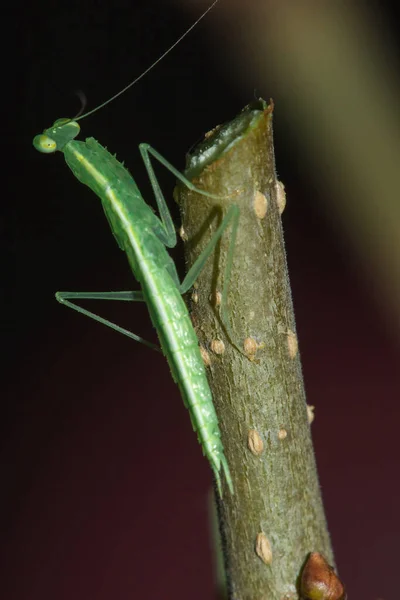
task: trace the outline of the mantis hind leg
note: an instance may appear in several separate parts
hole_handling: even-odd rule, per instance
[[[130,338],[160,352],[160,348],[156,345],[143,339],[143,338],[96,314],[76,304],[70,300],[90,299],[105,300],[134,301],[145,301],[142,292],[138,291],[103,292],[76,292],[60,291],[56,293],[57,301],[82,314],[117,331]]]

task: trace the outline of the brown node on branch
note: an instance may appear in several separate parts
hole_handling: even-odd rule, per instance
[[[329,565],[323,555],[317,552],[313,552],[309,556],[302,572],[300,586],[301,597],[305,600],[346,600],[347,597],[343,583],[335,573],[333,567]]]

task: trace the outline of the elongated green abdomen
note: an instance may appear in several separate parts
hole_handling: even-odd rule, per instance
[[[145,254],[149,244],[147,239],[147,244],[142,245],[143,259],[139,261],[139,268],[135,267],[135,275],[141,284],[153,324],[157,331],[163,352],[167,359],[174,379],[179,386],[184,402],[190,413],[193,427],[203,448],[204,453],[218,472],[223,454],[223,447],[221,442],[218,421],[199,348],[198,341],[185,304],[175,284],[169,274],[157,266],[161,256],[157,256],[157,262],[153,261],[153,257]],[[135,262],[140,254],[140,251],[135,254]],[[169,257],[162,244],[162,251]]]

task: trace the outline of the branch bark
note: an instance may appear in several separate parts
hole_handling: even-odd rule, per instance
[[[272,126],[273,104],[267,105],[261,100],[244,109],[233,121],[213,130],[188,158],[185,174],[196,186],[220,197],[216,200],[198,194],[178,184],[178,197],[181,210],[186,259],[188,269],[204,248],[231,204],[240,206],[240,218],[228,295],[229,320],[234,340],[230,340],[221,323],[218,301],[229,244],[229,229],[224,235],[199,277],[190,301],[191,316],[204,354],[215,405],[219,417],[225,451],[232,475],[235,494],[231,496],[225,484],[223,501],[219,505],[221,531],[226,560],[231,598],[239,600],[293,600],[298,598],[298,578],[309,552],[321,552],[332,565],[333,557],[319,488],[302,377],[280,216],[284,206],[284,192],[275,172]]]

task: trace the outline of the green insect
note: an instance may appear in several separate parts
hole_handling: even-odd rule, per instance
[[[168,361],[173,377],[180,389],[185,405],[189,411],[193,427],[214,473],[220,495],[222,496],[221,466],[230,490],[233,494],[232,480],[220,436],[218,422],[197,339],[182,295],[191,288],[208,257],[228,226],[232,225],[232,241],[235,237],[239,215],[237,206],[231,206],[214,236],[180,284],[175,265],[165,248],[175,247],[177,240],[175,230],[170,213],[152,167],[150,156],[156,159],[189,188],[207,196],[212,195],[198,189],[148,144],[141,144],[139,148],[152,186],[161,219],[157,217],[144,200],[133,178],[123,165],[92,137],[83,142],[74,140],[81,129],[77,121],[99,109],[125,91],[144,75],[144,74],[106,102],[78,119],[60,119],[33,140],[34,148],[43,153],[62,152],[69,167],[78,180],[91,188],[100,199],[111,228],[119,246],[126,254],[134,276],[141,286],[141,291],[103,292],[57,292],[56,297],[59,302],[126,335],[151,347],[158,349],[155,345],[103,318],[75,304],[72,300],[81,299],[101,299],[129,301],[146,301],[152,322],[158,334],[162,350]],[[216,4],[216,0],[209,8],[176,43],[153,64],[159,62],[198,22]]]

